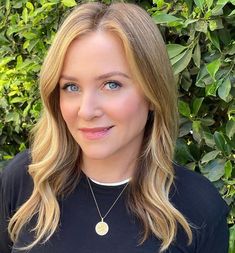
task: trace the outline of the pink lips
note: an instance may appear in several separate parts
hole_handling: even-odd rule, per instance
[[[79,128],[79,131],[81,131],[84,137],[90,140],[94,140],[102,138],[106,136],[109,132],[109,130],[114,126],[109,126],[111,127],[105,127],[89,128]]]

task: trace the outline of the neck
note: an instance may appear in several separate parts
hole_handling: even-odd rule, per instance
[[[84,156],[83,157],[81,167],[84,173],[90,178],[101,183],[115,183],[128,179],[132,177],[135,171],[136,167],[136,157],[135,159],[126,156],[125,159],[107,159],[103,160],[93,159],[89,159]]]

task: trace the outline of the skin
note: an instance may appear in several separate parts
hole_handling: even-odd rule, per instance
[[[138,88],[132,77],[121,41],[113,33],[101,31],[97,31],[82,36],[72,42],[67,51],[63,66],[59,83],[60,87],[60,108],[64,119],[70,132],[82,150],[82,169],[88,177],[100,182],[107,183],[117,182],[129,178],[133,175],[136,164],[136,159],[139,153],[149,110],[149,105],[146,101],[143,94]]]

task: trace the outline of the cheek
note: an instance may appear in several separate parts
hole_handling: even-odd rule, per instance
[[[74,121],[76,117],[76,107],[70,103],[72,102],[64,99],[60,99],[60,107],[61,113],[63,118],[67,124],[70,122]]]
[[[142,122],[140,123],[144,123],[146,122],[149,109],[147,102],[141,97],[134,95],[130,96],[128,96],[124,98],[118,102],[114,103],[111,104],[113,105],[109,107],[109,112],[112,113],[113,118],[120,121],[124,121],[129,123],[130,124],[134,121]]]

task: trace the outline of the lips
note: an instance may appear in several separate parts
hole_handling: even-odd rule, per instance
[[[104,127],[88,128],[79,128],[79,132],[80,130],[81,132],[86,139],[93,140],[102,138],[106,136],[107,136],[110,131],[111,128],[113,128],[113,126],[108,126],[110,127]]]

